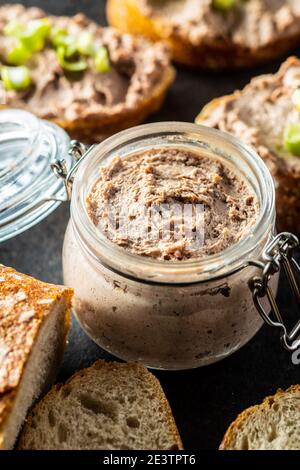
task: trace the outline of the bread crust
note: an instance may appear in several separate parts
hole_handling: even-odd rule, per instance
[[[277,217],[276,222],[278,230],[295,232],[296,234],[300,234],[300,171],[296,172],[293,167],[289,164],[288,159],[283,159],[278,156],[274,161],[274,153],[265,147],[265,151],[264,155],[259,155],[265,160],[267,164],[272,161],[272,165],[268,165],[274,179],[276,188],[276,207]],[[232,94],[216,98],[204,106],[195,120],[196,123],[205,125],[214,112],[230,103],[235,101],[243,95],[243,90],[236,91]],[[290,57],[282,65],[278,73],[283,73],[291,67],[295,66],[300,67],[300,60],[295,57]],[[235,134],[238,139],[239,135]]]
[[[219,450],[231,450],[235,438],[235,434],[243,425],[246,421],[258,411],[268,411],[274,403],[282,397],[288,394],[300,394],[300,385],[293,385],[286,390],[278,389],[276,393],[273,395],[266,397],[261,404],[255,405],[248,408],[239,414],[235,420],[231,424],[227,430],[220,445]]]
[[[55,396],[58,390],[68,387],[77,381],[81,381],[83,376],[88,372],[99,369],[104,368],[108,371],[118,369],[122,367],[133,370],[139,376],[144,378],[154,390],[156,396],[159,400],[165,412],[166,418],[176,446],[173,450],[183,450],[183,446],[171,409],[169,404],[158,379],[146,369],[146,367],[139,363],[127,363],[109,362],[102,360],[97,360],[92,366],[78,371],[63,384],[60,383],[53,386],[46,396],[34,406],[27,418],[26,423],[21,434],[18,447],[21,451],[25,447],[26,449],[26,431],[31,428],[33,414],[37,414],[45,399],[50,402],[55,400]]]
[[[0,308],[0,344],[1,348],[0,381],[0,450],[3,446],[4,440],[5,425],[16,398],[23,374],[42,325],[50,313],[53,303],[58,301],[64,296],[67,308],[64,328],[66,341],[70,323],[70,312],[73,290],[69,288],[45,283],[26,275],[19,273],[12,268],[6,267],[0,264],[0,298],[4,310],[7,301],[7,311],[1,315],[1,304]],[[9,308],[9,303],[15,300],[14,308]]]
[[[156,18],[155,19],[145,16],[139,8],[137,0],[108,0],[107,5],[107,16],[110,24],[122,31],[145,36],[154,41],[163,40],[167,42],[171,49],[174,60],[179,63],[189,66],[207,69],[231,69],[248,67],[269,61],[284,55],[288,51],[297,45],[300,39],[300,27],[298,33],[275,39],[264,46],[256,49],[251,49],[245,46],[234,44],[227,40],[221,39],[204,39],[199,45],[195,46],[168,28],[168,19],[161,20]]]

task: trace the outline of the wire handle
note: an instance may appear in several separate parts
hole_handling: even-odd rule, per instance
[[[74,175],[78,167],[82,161],[90,152],[94,147],[94,145],[90,146],[82,143],[76,140],[72,140],[70,143],[69,153],[73,158],[74,164],[69,171],[67,169],[65,159],[57,160],[51,164],[51,168],[55,175],[63,180],[65,186],[66,194],[64,201],[67,201],[71,199],[73,182],[74,180]]]
[[[272,276],[278,273],[282,266],[286,274],[292,291],[300,309],[300,292],[295,275],[295,271],[300,274],[300,267],[293,256],[295,248],[299,246],[299,239],[294,235],[288,232],[284,232],[277,235],[266,247],[263,253],[263,261],[250,263],[262,269],[262,275],[254,277],[249,281],[249,286],[252,292],[253,300],[256,308],[264,321],[270,326],[281,329],[281,340],[283,347],[289,351],[294,351],[300,347],[300,319],[289,333],[284,322],[274,295],[269,285],[269,281]],[[262,305],[261,298],[267,297],[269,303],[271,308],[270,314],[268,314]]]

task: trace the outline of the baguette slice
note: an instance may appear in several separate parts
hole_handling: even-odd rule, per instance
[[[196,119],[196,123],[215,128],[232,134],[245,143],[252,146],[266,163],[275,181],[276,195],[277,226],[279,230],[300,233],[300,158],[289,153],[284,147],[284,128],[289,123],[300,123],[300,115],[292,101],[293,92],[300,87],[300,60],[295,57],[291,57],[284,62],[276,73],[258,76],[252,79],[248,85],[241,91],[236,91],[231,95],[215,98],[202,109]]]
[[[5,63],[7,54],[11,49],[11,38],[5,34],[5,27],[16,18],[24,26],[34,20],[47,17],[53,27],[70,32],[73,42],[85,34],[91,34],[97,47],[106,47],[110,58],[110,69],[105,73],[96,72],[93,57],[84,57],[89,64],[88,69],[82,74],[66,72],[60,67],[55,51],[47,41],[44,49],[34,54],[33,58],[26,63],[32,78],[32,85],[26,90],[5,90],[0,80],[0,108],[15,108],[27,110],[42,119],[49,120],[64,128],[72,138],[88,143],[95,143],[115,133],[138,124],[160,109],[167,92],[175,78],[175,70],[170,64],[169,52],[164,44],[152,44],[147,40],[126,35],[107,27],[102,27],[81,13],[72,17],[58,16],[49,16],[41,9],[34,7],[27,8],[20,4],[7,4],[0,7],[0,62]]]
[[[72,290],[64,287],[47,284],[17,272],[13,269],[0,265],[0,449],[12,449],[29,408],[35,399],[53,382],[62,358],[69,326],[70,308]]]
[[[220,447],[221,450],[300,450],[300,385],[295,385],[285,391],[279,390],[275,395],[265,398],[261,404],[250,407],[241,413],[228,429],[224,437]]]
[[[71,449],[81,450],[92,449],[138,450],[143,449],[182,449],[182,444],[169,404],[157,379],[143,366],[139,364],[111,363],[99,360],[89,368],[79,371],[63,385],[59,384],[53,387],[49,393],[34,407],[28,418],[20,438],[19,449],[41,450],[46,449],[66,450]]]
[[[297,45],[300,37],[299,10],[296,6],[296,2],[269,2],[260,0],[242,1],[238,2],[238,8],[228,12],[217,11],[212,8],[208,19],[206,14],[201,21],[192,13],[199,10],[199,0],[181,0],[165,2],[138,0],[107,0],[107,15],[109,24],[117,28],[121,31],[144,36],[154,41],[164,40],[170,48],[175,61],[182,64],[203,69],[231,69],[251,66],[273,60],[283,55]],[[155,13],[151,14],[144,5],[154,6]],[[182,32],[178,27],[178,23],[184,28]]]

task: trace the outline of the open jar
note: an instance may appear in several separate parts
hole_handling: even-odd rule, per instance
[[[298,240],[290,234],[281,234],[274,239],[275,227],[274,188],[271,176],[266,166],[254,151],[234,138],[213,129],[191,124],[169,122],[145,125],[121,132],[89,150],[76,165],[77,170],[72,190],[71,207],[71,217],[65,237],[63,252],[64,282],[75,289],[74,312],[82,327],[92,339],[104,349],[116,356],[127,361],[140,361],[149,367],[167,369],[187,369],[212,363],[228,356],[249,341],[262,325],[262,318],[268,323],[281,329],[282,340],[286,348],[292,349],[299,334],[300,323],[288,334],[283,323],[274,298],[277,288],[279,267],[282,263],[295,281],[291,267],[291,253]],[[87,212],[86,199],[98,176],[100,166],[107,165],[116,154],[122,158],[137,152],[155,148],[178,147],[192,149],[231,165],[254,189],[260,208],[256,222],[246,237],[218,254],[199,259],[176,261],[164,261],[138,256],[114,244],[96,229]],[[73,179],[68,174],[67,182]],[[78,153],[78,143],[74,146]],[[272,316],[268,315],[271,306]]]
[[[296,350],[300,343],[300,321],[288,331],[275,299],[279,271],[282,266],[286,273],[293,293],[300,305],[300,295],[295,274],[299,267],[293,257],[293,250],[298,244],[297,237],[288,233],[274,234],[275,215],[273,182],[267,168],[254,151],[228,135],[215,130],[192,124],[178,123],[160,123],[142,126],[125,131],[89,149],[79,142],[72,142],[69,154],[70,139],[62,129],[21,110],[0,110],[0,243],[30,228],[49,214],[63,201],[71,199],[71,216],[64,242],[63,264],[65,283],[75,288],[74,311],[83,328],[102,347],[122,359],[140,361],[151,367],[170,369],[181,369],[201,366],[222,359],[241,347],[256,333],[264,321],[279,330],[283,346],[290,351]],[[164,146],[191,149],[233,165],[242,178],[246,179],[256,194],[260,209],[255,225],[241,241],[217,254],[202,258],[178,261],[160,261],[135,255],[109,241],[94,225],[87,212],[86,198],[98,177],[99,166],[104,168],[117,153],[122,159],[133,153]]]

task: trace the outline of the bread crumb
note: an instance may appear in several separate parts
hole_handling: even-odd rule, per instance
[[[215,183],[217,183],[221,181],[222,179],[222,177],[218,174],[214,174],[212,177],[212,181]]]

